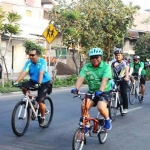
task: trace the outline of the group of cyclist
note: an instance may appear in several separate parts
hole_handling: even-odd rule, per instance
[[[74,87],[71,91],[71,93],[77,94],[81,86],[85,79],[88,81],[88,92],[91,93],[95,93],[95,97],[94,98],[89,96],[88,99],[88,109],[89,111],[91,107],[93,107],[97,106],[97,108],[100,113],[105,119],[105,124],[104,126],[106,130],[110,130],[112,127],[111,121],[109,117],[109,113],[107,108],[107,104],[111,97],[112,85],[111,87],[112,78],[115,79],[121,79],[120,82],[120,88],[121,96],[123,100],[123,114],[127,114],[128,110],[128,99],[127,94],[128,82],[131,78],[131,82],[133,83],[133,78],[132,76],[136,75],[140,78],[141,92],[142,95],[141,100],[142,101],[144,100],[145,84],[146,76],[146,72],[144,69],[144,63],[140,61],[140,57],[135,55],[133,58],[133,62],[129,63],[126,59],[124,59],[123,53],[121,49],[115,49],[114,52],[115,58],[112,62],[111,64],[107,64],[107,63],[103,61],[103,52],[101,48],[92,48],[89,52],[90,62],[84,65],[79,74],[79,76],[75,85],[75,89]],[[88,121],[85,130],[85,134],[89,129],[90,131],[90,126]],[[83,115],[84,105],[84,100],[81,107],[81,115]],[[89,112],[86,117],[90,117]]]
[[[136,74],[140,77],[141,88],[142,100],[144,100],[145,85],[146,73],[144,69],[144,63],[140,61],[140,56],[133,56],[133,63],[130,64],[127,60],[124,59],[123,54],[121,49],[115,49],[114,53],[115,57],[111,65],[103,61],[103,52],[101,48],[92,48],[89,52],[90,62],[84,65],[80,71],[79,76],[76,82],[75,87],[71,91],[71,93],[77,94],[79,90],[85,79],[88,81],[88,93],[95,93],[95,97],[88,96],[88,110],[93,107],[97,107],[97,108],[100,113],[105,119],[105,129],[109,131],[112,127],[111,121],[109,117],[109,113],[108,111],[107,104],[111,97],[112,86],[111,81],[112,78],[118,78],[118,77],[123,79],[120,84],[121,95],[123,99],[123,113],[126,114],[128,110],[128,105],[127,90],[129,78],[133,81],[132,75]],[[29,59],[26,63],[21,73],[14,84],[17,85],[28,73],[30,76],[30,80],[22,84],[26,87],[29,86],[34,86],[38,88],[38,92],[37,99],[41,113],[41,121],[40,126],[42,127],[47,124],[45,117],[45,105],[43,102],[47,92],[51,79],[49,74],[48,74],[46,61],[40,57],[40,51],[37,49],[32,49],[29,53]],[[81,117],[83,114],[84,106],[84,100],[81,106]],[[90,127],[89,121],[86,125],[86,133]],[[87,117],[91,117],[89,113],[87,113]]]

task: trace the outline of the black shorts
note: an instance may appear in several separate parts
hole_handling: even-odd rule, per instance
[[[36,100],[41,102],[44,101],[45,97],[47,93],[50,82],[49,80],[48,82],[44,83],[43,82],[39,88],[38,87],[38,92]],[[28,87],[32,87],[36,84],[38,83],[33,82],[35,81],[30,80],[29,81],[23,82],[22,86],[28,88]]]
[[[141,75],[140,81],[140,85],[141,84],[145,85],[146,81],[146,75]],[[136,73],[131,74],[134,76],[138,76],[138,74]]]
[[[92,98],[92,95],[89,95],[88,98],[92,100],[94,102],[94,106],[97,106],[98,101],[103,101],[107,103],[109,102],[112,96],[112,91],[106,91],[108,92],[103,92],[100,97],[96,97]]]

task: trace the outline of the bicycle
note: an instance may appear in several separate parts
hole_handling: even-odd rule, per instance
[[[86,145],[86,141],[85,128],[86,122],[90,122],[90,127],[89,136],[91,137],[95,135],[99,136],[98,137],[98,139],[101,144],[105,143],[105,142],[107,138],[107,132],[105,128],[104,127],[104,118],[100,118],[100,114],[99,112],[96,118],[93,118],[89,117],[91,118],[86,117],[86,113],[88,108],[87,107],[87,100],[89,95],[91,95],[94,99],[94,94],[88,93],[80,93],[78,92],[77,96],[73,96],[75,97],[73,98],[78,97],[82,100],[86,99],[85,100],[85,104],[84,115],[80,118],[80,122],[79,126],[76,130],[73,137],[72,144],[72,149],[75,150],[82,150],[84,145]],[[81,95],[85,95],[85,98],[81,98]]]
[[[116,79],[114,79],[115,84],[113,89],[112,92],[112,97],[110,103],[109,112],[109,116],[112,121],[113,121],[115,120],[118,108],[120,108],[120,112],[121,116],[124,116],[123,109],[123,101],[121,96],[119,86],[120,86],[119,84],[121,80],[122,82],[122,79],[120,78]]]
[[[129,98],[129,102],[132,106],[135,102],[135,99],[138,99],[140,103],[142,102],[141,99],[140,86],[140,79],[137,75],[133,75],[135,76],[131,76],[134,78],[134,82],[133,83],[131,82],[129,87],[130,95],[134,95],[135,98],[130,99],[132,98]]]
[[[24,135],[29,127],[30,119],[34,121],[36,120],[40,125],[41,118],[41,114],[39,108],[39,106],[36,100],[36,96],[30,94],[30,91],[35,91],[38,89],[34,87],[22,87],[22,85],[17,85],[14,87],[18,87],[22,89],[22,90],[25,88],[24,96],[15,106],[12,113],[11,122],[12,129],[15,135],[19,137]],[[50,124],[52,120],[53,116],[53,103],[50,97],[46,96],[43,102],[43,104],[44,102],[46,107],[45,114],[45,119],[47,119],[47,125],[41,128],[45,128],[49,127]]]

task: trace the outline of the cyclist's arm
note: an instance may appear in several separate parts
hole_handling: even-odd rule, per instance
[[[128,81],[129,79],[129,66],[126,66],[125,69],[125,80]]]
[[[130,65],[130,69],[129,76],[131,76],[133,72],[134,69],[133,66],[135,64],[131,63]]]
[[[112,79],[112,71],[110,66],[107,66],[103,74],[102,80],[100,88],[100,92],[101,90],[102,92],[105,91],[106,86],[109,79]]]
[[[30,64],[28,60],[24,66],[23,70],[18,77],[16,81],[16,82],[20,82],[27,74],[28,73]]]
[[[140,76],[142,71],[144,67],[144,63],[142,62],[141,61],[139,70],[138,73],[139,77]]]
[[[42,64],[40,68],[39,76],[38,83],[40,83],[41,85],[43,78],[44,72],[48,71],[47,70],[47,64],[45,60],[43,58]]]
[[[103,91],[105,90],[108,80],[109,79],[104,77],[102,80],[100,88],[100,91],[104,92]]]
[[[20,82],[27,74],[27,72],[26,71],[22,71],[18,77],[16,81],[16,82]]]
[[[84,82],[84,78],[80,76],[79,76],[76,82],[75,87],[75,88],[79,90],[79,89],[83,83]]]

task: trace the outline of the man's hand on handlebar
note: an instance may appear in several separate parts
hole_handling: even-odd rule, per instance
[[[79,94],[77,93],[79,92],[77,88],[73,88],[71,91],[71,93],[75,94]]]

